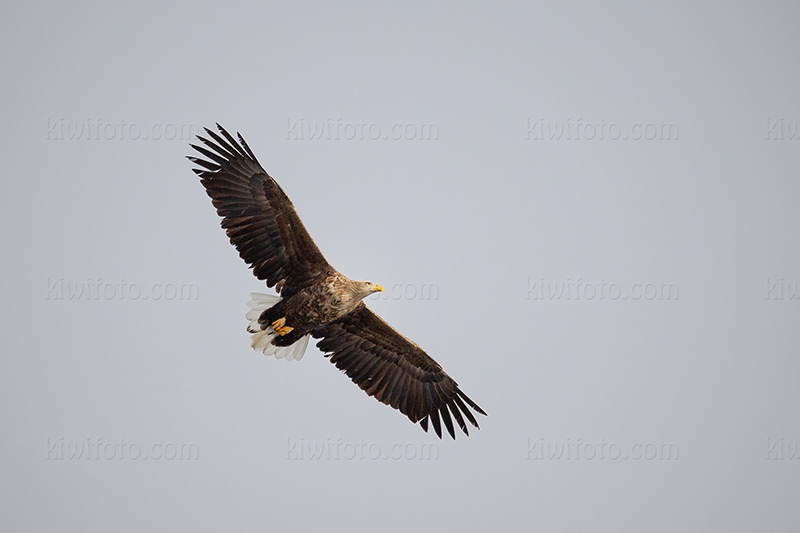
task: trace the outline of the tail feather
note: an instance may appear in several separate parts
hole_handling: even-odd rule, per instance
[[[256,293],[251,293],[252,300],[247,303],[250,308],[246,316],[249,321],[248,330],[251,334],[251,346],[257,351],[261,351],[266,355],[271,355],[278,359],[284,358],[288,361],[302,359],[308,344],[310,335],[305,335],[294,343],[288,346],[275,346],[272,341],[277,334],[272,327],[267,325],[264,330],[258,320],[263,312],[282,300],[279,296]]]

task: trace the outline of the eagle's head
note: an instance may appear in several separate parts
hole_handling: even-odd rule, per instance
[[[360,299],[362,299],[371,294],[378,292],[383,292],[384,290],[383,286],[367,281],[357,282],[358,295]]]

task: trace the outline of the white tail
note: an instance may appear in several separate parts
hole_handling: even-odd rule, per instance
[[[272,307],[281,300],[280,296],[255,293],[251,293],[252,300],[247,303],[251,310],[245,316],[250,322],[247,330],[252,333],[251,346],[257,351],[261,351],[266,355],[274,355],[276,359],[284,358],[288,361],[302,359],[308,344],[310,335],[306,335],[291,345],[283,347],[272,344],[272,340],[277,334],[271,326],[261,329],[258,319],[264,311]]]

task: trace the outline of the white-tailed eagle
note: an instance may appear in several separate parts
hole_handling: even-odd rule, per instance
[[[442,422],[450,435],[455,438],[453,419],[468,436],[467,421],[477,428],[478,424],[470,408],[481,414],[487,414],[461,391],[457,383],[420,347],[397,332],[365,305],[363,298],[384,288],[370,282],[354,281],[342,275],[327,262],[302,223],[291,201],[278,184],[262,167],[241,135],[237,134],[239,143],[217,123],[219,134],[205,128],[209,138],[197,136],[204,146],[190,145],[205,158],[189,157],[199,168],[194,169],[222,220],[221,224],[240,256],[253,270],[255,276],[277,291],[280,296],[253,293],[247,316],[252,347],[265,354],[297,361],[304,355],[310,336],[318,339],[317,346],[330,360],[367,394],[398,410],[427,431],[429,420],[440,439]]]

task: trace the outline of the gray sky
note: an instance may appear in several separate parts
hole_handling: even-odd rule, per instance
[[[787,531],[798,524],[800,255],[797,237],[800,147],[797,6],[790,3],[641,5],[403,5],[370,2],[330,5],[27,3],[6,5],[0,26],[3,103],[2,245],[3,356],[0,360],[0,526],[7,531],[205,531],[412,530],[591,531]],[[327,259],[347,276],[382,283],[388,292],[367,302],[394,327],[423,346],[489,415],[469,437],[441,441],[359,390],[312,346],[301,362],[277,361],[252,351],[245,327],[249,292],[266,290],[238,258],[186,156],[193,133],[216,122],[243,134],[261,162],[286,190]]]

